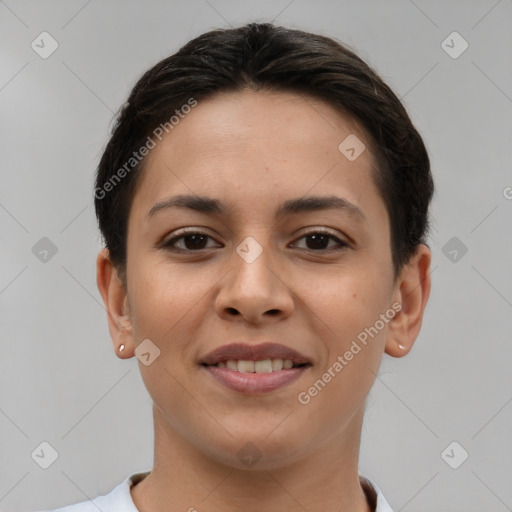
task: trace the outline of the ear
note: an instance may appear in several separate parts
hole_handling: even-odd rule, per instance
[[[401,309],[389,323],[388,335],[386,341],[385,352],[394,357],[402,357],[410,351],[420,331],[424,312],[430,294],[431,284],[430,268],[431,258],[431,250],[421,243],[414,254],[402,269],[395,285],[394,302],[401,304]]]
[[[135,348],[133,341],[131,315],[127,298],[126,287],[119,275],[117,270],[110,259],[108,250],[105,248],[99,252],[97,259],[97,286],[104,302],[108,317],[108,324],[111,337],[116,355],[121,358],[133,357]],[[124,347],[121,352],[119,348],[124,345]]]

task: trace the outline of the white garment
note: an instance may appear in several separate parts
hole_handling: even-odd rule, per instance
[[[130,488],[148,475],[150,471],[132,474],[127,477],[111,491],[105,495],[99,496],[92,500],[84,501],[52,510],[43,510],[37,512],[139,512],[134,503],[131,496]],[[376,505],[375,512],[393,512],[390,506],[377,486],[367,478],[360,476],[363,486],[366,487],[366,492],[373,494],[376,499]]]

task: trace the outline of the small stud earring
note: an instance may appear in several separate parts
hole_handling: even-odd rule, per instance
[[[125,346],[123,343],[119,348],[119,350],[118,348],[119,352],[122,352],[124,350]]]
[[[404,350],[405,348],[405,346],[401,344],[398,344],[398,347],[400,350]]]

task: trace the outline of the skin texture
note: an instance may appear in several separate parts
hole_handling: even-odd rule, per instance
[[[221,94],[200,102],[148,155],[145,170],[134,197],[128,224],[126,284],[119,279],[105,249],[97,257],[97,282],[108,312],[110,332],[117,355],[130,358],[143,339],[150,339],[162,352],[149,367],[138,362],[142,377],[154,404],[155,456],[152,474],[132,488],[132,497],[140,512],[179,510],[236,511],[370,510],[358,478],[359,445],[366,396],[373,384],[384,352],[396,358],[408,354],[419,332],[430,289],[430,250],[423,244],[396,278],[393,273],[388,212],[372,178],[373,160],[370,143],[358,123],[318,100],[289,93],[243,91]],[[227,389],[198,364],[198,359],[219,346],[239,340],[253,345],[269,340],[294,348],[311,359],[312,365],[297,381],[257,397]],[[298,393],[308,390],[366,328],[371,326],[396,303],[402,308],[306,406],[298,401]],[[276,208],[284,201],[313,195],[336,195],[356,205],[364,215],[332,209],[275,217]],[[200,213],[178,208],[164,208],[149,217],[152,206],[177,194],[191,194],[217,198],[229,206],[226,215]],[[175,242],[181,254],[161,246],[186,226],[209,236],[200,247],[183,238]],[[355,161],[349,161],[337,147],[351,133],[366,144],[366,149]],[[249,235],[259,242],[263,252],[254,262],[246,263],[235,250]],[[237,452],[250,441],[262,455],[250,469],[240,461]],[[323,228],[348,245],[342,247],[332,238],[321,245],[304,236],[316,233]],[[117,349],[122,343],[126,347],[120,355]]]

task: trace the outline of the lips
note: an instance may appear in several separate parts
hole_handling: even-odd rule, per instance
[[[285,346],[281,344],[267,342],[256,345],[251,345],[240,342],[225,345],[215,349],[199,360],[199,364],[206,366],[211,366],[216,365],[221,362],[232,360],[259,361],[273,359],[291,360],[295,366],[311,364],[311,360],[294,349]]]
[[[250,395],[260,395],[277,390],[290,384],[309,371],[312,364],[310,359],[295,350],[280,344],[267,342],[256,345],[251,345],[244,343],[236,343],[225,345],[214,350],[202,358],[199,363],[217,382],[234,391]]]

